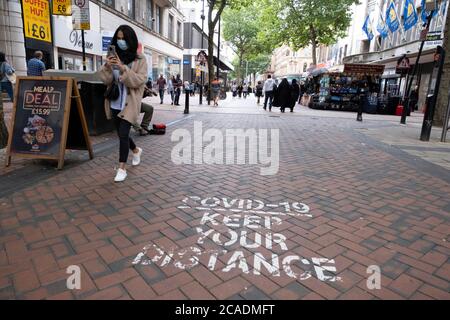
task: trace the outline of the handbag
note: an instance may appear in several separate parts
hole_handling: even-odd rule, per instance
[[[120,93],[119,86],[117,81],[113,81],[109,87],[107,87],[107,88],[104,95],[105,98],[111,101],[114,101],[118,99],[120,95]]]
[[[6,78],[11,82],[11,84],[15,85],[16,81],[16,75],[14,71],[11,75],[6,74]]]

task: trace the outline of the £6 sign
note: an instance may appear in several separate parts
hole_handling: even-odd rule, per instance
[[[25,37],[48,42],[52,43],[52,37],[50,17],[50,8],[48,0],[21,0],[22,8],[24,28]]]
[[[72,15],[72,0],[53,0],[52,3],[52,11],[53,15],[57,15],[70,16]]]

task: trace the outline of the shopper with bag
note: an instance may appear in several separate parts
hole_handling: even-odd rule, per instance
[[[16,80],[16,76],[14,68],[9,64],[4,53],[0,51],[0,92],[6,92],[13,103],[14,99],[13,87],[15,84]]]
[[[119,182],[124,181],[127,176],[126,165],[130,149],[133,155],[132,163],[133,167],[139,165],[141,161],[142,149],[137,147],[134,142],[130,137],[130,130],[132,125],[138,123],[147,75],[147,61],[145,57],[137,52],[138,46],[138,40],[135,32],[129,25],[121,25],[116,31],[111,41],[111,45],[117,48],[114,56],[108,56],[106,63],[99,69],[99,75],[102,80],[108,87],[105,97],[105,111],[108,119],[113,119],[118,133],[120,145],[119,150],[119,166],[114,181]]]

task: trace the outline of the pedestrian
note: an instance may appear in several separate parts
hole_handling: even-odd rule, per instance
[[[171,98],[171,105],[175,104],[174,103],[175,93],[175,89],[174,85],[175,81],[176,81],[174,76],[173,76],[169,79],[168,84],[168,92]]]
[[[260,99],[263,95],[263,85],[261,81],[258,81],[257,86],[256,84],[256,89],[255,94],[257,98],[257,103],[259,106],[260,102]]]
[[[244,99],[246,99],[248,94],[248,89],[249,87],[246,82],[243,87],[243,95]]]
[[[11,102],[14,102],[14,99],[13,86],[15,83],[15,72],[14,68],[13,68],[6,59],[5,53],[1,52],[0,53],[0,92],[6,92],[10,98]]]
[[[176,106],[180,106],[179,101],[181,93],[181,89],[183,85],[183,83],[181,79],[179,73],[176,78],[174,83],[175,93],[175,99],[174,103]]]
[[[129,25],[121,25],[115,32],[111,42],[116,48],[116,57],[112,56],[108,57],[106,62],[99,71],[99,75],[102,80],[108,87],[105,102],[105,111],[108,119],[113,119],[119,136],[119,166],[114,181],[119,182],[124,181],[127,176],[126,165],[129,153],[132,149],[132,165],[135,166],[139,165],[141,161],[142,149],[136,146],[130,135],[130,130],[132,125],[137,123],[140,112],[147,76],[147,61],[145,57],[137,52],[138,48],[138,40],[135,32]]]
[[[283,78],[277,90],[277,94],[279,101],[280,110],[283,114],[284,113],[286,108],[290,108],[291,106],[291,93],[292,89],[291,86],[288,81],[287,78]]]
[[[232,95],[234,99],[237,95],[237,85],[234,81],[231,87]]]
[[[165,78],[164,79],[163,74],[161,74],[157,81],[157,86],[159,91],[160,99],[160,104],[163,104],[164,94],[165,89],[167,84]]]
[[[238,95],[240,99],[242,97],[243,87],[242,82],[238,87]]]
[[[212,92],[212,97],[214,102],[214,106],[218,106],[219,95],[220,91],[220,83],[216,76],[211,84]]]
[[[414,111],[418,110],[418,108],[419,92],[418,94],[419,87],[416,85],[409,95],[409,109],[410,111]]]
[[[42,61],[43,57],[43,52],[41,51],[35,51],[34,56],[34,58],[33,58],[28,61],[27,68],[27,75],[30,76],[43,76],[43,71],[47,70],[46,69],[45,65]]]
[[[293,110],[299,98],[300,94],[300,87],[296,79],[294,79],[292,80],[291,89],[291,101],[290,112],[293,112]]]
[[[274,95],[275,83],[270,74],[269,73],[268,78],[264,83],[263,90],[265,98],[264,101],[264,105],[263,109],[266,110],[267,110],[267,102],[269,102],[269,110],[270,112],[272,108]]]
[[[195,97],[195,83],[191,83],[190,86],[190,95],[191,97]]]

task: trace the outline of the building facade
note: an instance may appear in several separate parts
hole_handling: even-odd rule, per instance
[[[168,75],[181,73],[181,63],[183,55],[183,28],[184,18],[179,8],[178,2],[173,0],[89,0],[90,29],[85,32],[86,69],[94,71],[100,67],[104,60],[108,44],[118,26],[124,24],[129,25],[136,31],[142,52],[146,56],[149,67],[148,72],[149,78],[155,78],[160,74]],[[26,74],[26,61],[31,58],[34,51],[39,50],[44,51],[44,61],[48,68],[71,70],[82,70],[83,66],[82,61],[81,31],[72,29],[72,18],[52,15],[51,20],[52,37],[50,42],[30,40],[24,36],[21,6],[19,0],[0,0],[0,36],[0,45],[15,68],[18,74]]]
[[[297,75],[298,79],[303,73],[305,73],[312,63],[312,56],[311,49],[307,48],[295,51],[288,46],[284,45],[282,47],[275,49],[272,55],[270,68],[270,72],[274,75],[275,78],[280,78]]]

